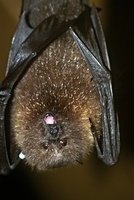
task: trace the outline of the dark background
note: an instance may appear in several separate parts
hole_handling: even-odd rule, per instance
[[[134,121],[134,99],[133,95],[134,87],[134,66],[133,62],[134,58],[134,12],[133,1],[118,0],[94,0],[96,5],[102,8],[102,10],[100,14],[106,38],[114,79],[115,94],[119,115],[121,135],[121,153],[119,161],[114,167],[107,167],[97,158],[96,153],[93,153],[87,162],[82,166],[73,166],[68,168],[64,168],[48,172],[40,173],[33,171],[22,163],[8,176],[0,176],[0,200],[7,200],[13,198],[13,199],[52,200],[58,199],[59,200],[71,200],[75,199],[80,200],[98,200],[96,199],[110,200],[125,199],[130,200],[134,200],[134,127],[133,129]],[[17,23],[20,7],[21,0],[1,0],[0,5],[0,80],[2,80],[4,76],[11,39]]]

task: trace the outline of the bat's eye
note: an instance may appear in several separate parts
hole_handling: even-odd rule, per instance
[[[62,147],[65,147],[67,145],[67,141],[65,140],[60,140],[60,142],[59,142]]]
[[[42,145],[45,150],[47,150],[49,145],[48,143],[43,143]]]

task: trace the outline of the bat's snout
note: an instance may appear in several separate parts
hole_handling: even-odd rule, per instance
[[[48,130],[49,134],[53,137],[57,137],[59,132],[59,128],[55,119],[53,115],[54,114],[48,113],[47,112],[44,118],[44,123],[48,126]]]
[[[57,137],[59,130],[58,126],[56,125],[58,124],[49,124],[48,127],[49,132],[52,137]]]

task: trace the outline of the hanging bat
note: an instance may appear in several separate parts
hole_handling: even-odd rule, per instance
[[[95,6],[90,7],[87,1],[73,0],[41,0],[39,1],[35,0],[31,1],[23,0],[22,12],[19,24],[13,39],[10,51],[6,76],[0,86],[0,171],[1,174],[7,174],[16,167],[20,159],[25,159],[29,165],[40,170],[45,170],[78,163],[83,163],[83,159],[89,155],[95,145],[99,158],[108,165],[112,165],[116,163],[118,159],[120,148],[120,141],[118,119],[114,104],[114,100],[112,88],[112,81],[110,65],[104,36],[101,24],[98,16],[98,12]]]

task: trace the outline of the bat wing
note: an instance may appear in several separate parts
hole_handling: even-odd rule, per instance
[[[9,149],[12,148],[10,144],[11,143],[10,139],[11,139],[9,131],[6,127],[6,123],[8,115],[7,110],[10,103],[10,99],[12,96],[12,92],[16,83],[25,70],[28,68],[30,62],[38,56],[40,52],[44,49],[54,40],[69,28],[69,27],[73,22],[73,20],[59,22],[58,18],[54,14],[46,19],[34,29],[31,29],[28,25],[26,19],[27,10],[28,10],[27,6],[29,6],[31,1],[26,0],[23,4],[23,8],[27,9],[22,12],[21,19],[13,39],[10,52],[9,57],[8,65],[5,79],[3,81],[0,85],[0,153],[0,174],[7,174],[16,167],[19,161],[19,149],[15,150],[15,152],[10,155]],[[23,35],[23,37],[19,37]]]
[[[12,155],[10,155],[8,146],[10,142],[8,139],[10,134],[6,127],[7,108],[10,103],[10,99],[12,95],[12,92],[16,83],[25,70],[29,67],[30,62],[38,56],[42,50],[43,50],[54,40],[67,30],[69,30],[80,49],[81,52],[85,58],[92,73],[97,86],[99,92],[102,109],[103,138],[102,151],[98,143],[97,138],[93,130],[93,134],[98,154],[98,155],[106,164],[111,165],[117,161],[120,147],[118,121],[114,106],[109,61],[104,37],[96,9],[93,7],[92,9],[85,5],[82,13],[76,18],[71,20],[65,21],[59,21],[56,15],[54,14],[43,21],[35,28],[33,29],[28,26],[26,19],[26,15],[28,11],[28,8],[32,1],[25,0],[23,4],[22,14],[19,25],[14,37],[11,47],[9,58],[8,66],[6,76],[0,86],[0,150],[1,154],[0,159],[0,174],[8,174],[11,170],[15,168],[19,161],[19,149]],[[82,2],[87,5],[87,0]],[[24,36],[20,39],[19,35]],[[9,158],[13,157],[13,159]]]
[[[12,41],[9,54],[7,70],[6,71],[6,77],[3,82],[3,83],[0,84],[0,174],[4,175],[9,173],[10,171],[14,169],[19,162],[19,160],[18,155],[19,151],[18,147],[14,148],[15,144],[12,144],[13,146],[11,147],[11,139],[12,140],[9,133],[9,129],[7,132],[6,126],[7,126],[5,118],[6,118],[6,111],[8,106],[8,102],[11,96],[11,91],[15,82],[16,82],[17,78],[16,73],[13,72],[14,75],[11,75],[13,70],[15,66],[14,67],[15,62],[14,61],[16,58],[16,56],[21,45],[29,35],[32,31],[32,30],[28,25],[26,21],[26,17],[28,10],[28,9],[30,2],[29,0],[28,0],[23,3],[22,10],[22,14],[17,28]],[[10,150],[11,148],[14,149],[11,154]]]
[[[118,117],[114,105],[114,101],[111,78],[111,72],[109,60],[106,45],[104,36],[103,32],[96,8],[93,6],[90,11],[88,10],[81,17],[84,19],[80,19],[85,23],[79,23],[71,29],[73,37],[81,51],[87,62],[90,70],[92,73],[97,86],[100,98],[101,107],[102,113],[102,140],[102,147],[99,146],[94,130],[92,131],[94,138],[98,156],[105,163],[108,165],[112,165],[116,163],[118,159],[120,150],[120,137],[118,121]],[[82,28],[81,25],[82,24]]]
[[[21,45],[30,34],[33,30],[32,27],[31,29],[27,22],[27,16],[29,9],[29,8],[31,1],[29,0],[25,1],[23,1],[22,7],[20,20],[18,26],[14,35],[12,41],[9,54],[7,70],[6,69],[6,74],[8,74],[10,70],[10,68],[14,65],[12,65],[19,48],[20,48]]]

